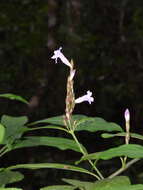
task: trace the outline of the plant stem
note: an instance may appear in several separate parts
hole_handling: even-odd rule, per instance
[[[3,146],[0,150],[0,154],[7,148],[6,144],[5,146]]]
[[[79,148],[82,154],[85,155],[87,154],[83,149],[78,140],[74,133],[75,132],[71,130],[71,131],[68,132],[72,135],[72,136]],[[96,177],[99,181],[100,180],[105,178],[103,176],[94,164],[91,160],[88,160],[88,161],[91,165],[95,171],[96,171],[99,176],[96,175]]]
[[[3,146],[0,150],[0,157],[2,157],[7,151],[8,153],[8,149],[6,144],[5,146]]]
[[[8,152],[8,149],[4,150],[4,151],[0,153],[0,156],[1,158],[4,154]]]
[[[132,160],[128,162],[125,166],[126,167],[122,167],[118,170],[109,176],[108,177],[108,178],[112,178],[118,175],[127,169],[133,164],[140,160],[141,159],[132,159]]]

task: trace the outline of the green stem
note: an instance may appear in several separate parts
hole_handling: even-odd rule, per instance
[[[78,140],[74,133],[74,131],[69,131],[69,132],[72,136],[79,148],[82,154],[85,155],[87,154],[83,149]],[[91,165],[95,171],[96,171],[99,176],[96,175],[96,178],[99,180],[104,179],[104,178],[100,172],[91,160],[88,160],[88,161]]]
[[[127,169],[133,164],[140,160],[141,159],[134,159],[130,161],[124,166],[126,167],[122,167],[118,170],[109,176],[108,177],[108,178],[112,178],[118,175]]]
[[[0,155],[6,148],[7,150],[7,146],[6,145],[4,146],[0,149]]]
[[[4,150],[1,154],[0,152],[0,157],[1,157],[6,153],[8,152],[8,149]]]

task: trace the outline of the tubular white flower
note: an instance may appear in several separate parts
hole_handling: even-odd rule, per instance
[[[130,114],[129,109],[126,109],[124,115],[126,123],[127,122],[131,121],[130,120]]]
[[[94,98],[92,96],[92,92],[91,91],[87,91],[87,94],[83,96],[76,99],[75,102],[76,103],[81,103],[85,101],[89,101],[88,102],[90,105],[93,101],[94,103]]]
[[[60,49],[54,51],[54,55],[50,58],[55,59],[55,63],[57,63],[57,59],[59,58],[62,62],[71,68],[72,66],[68,60],[63,54],[61,51],[62,47],[58,48]]]

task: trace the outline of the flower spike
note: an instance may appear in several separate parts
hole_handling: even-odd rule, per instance
[[[69,79],[72,81],[75,75],[75,71],[77,70],[71,70],[70,74]]]
[[[89,101],[88,102],[90,105],[93,101],[94,103],[94,98],[92,96],[92,92],[91,91],[87,91],[87,94],[83,96],[76,99],[75,102],[76,103],[81,103],[85,101]]]
[[[57,63],[57,59],[59,58],[63,63],[71,68],[72,68],[72,66],[70,62],[68,60],[63,54],[61,51],[62,47],[58,48],[60,49],[54,51],[54,55],[50,58],[55,59],[55,63]]]

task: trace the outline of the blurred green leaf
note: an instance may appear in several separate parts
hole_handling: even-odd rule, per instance
[[[125,190],[142,190],[143,189],[143,185],[142,184],[132,185],[123,185],[119,183],[120,184],[114,185],[113,185],[109,183],[110,184],[108,184],[104,186],[99,187],[101,186],[98,187],[96,185],[92,187],[94,188],[91,187],[90,189],[86,189],[89,190],[122,190],[120,189]]]
[[[72,185],[77,188],[82,188],[86,190],[103,190],[101,189],[108,190],[115,190],[116,187],[120,186],[121,189],[121,186],[125,185],[127,186],[128,184],[128,189],[130,185],[130,181],[128,177],[124,176],[118,176],[111,179],[106,179],[94,182],[84,181],[69,179],[64,179],[62,180],[66,182],[71,185]]]
[[[0,174],[0,186],[2,186],[6,185],[10,183],[15,183],[13,182],[21,181],[24,177],[20,172],[12,171],[1,171]]]
[[[143,186],[142,184],[135,185],[131,185],[130,182],[129,178],[126,176],[118,176],[116,177],[115,177],[111,179],[106,179],[99,181],[95,182],[94,185],[89,188],[85,189],[88,190],[122,190],[120,189],[125,190],[142,190]]]
[[[90,154],[87,155],[82,157],[81,160],[94,159],[100,159],[107,160],[115,157],[126,156],[130,158],[143,158],[143,146],[135,144],[126,144],[124,145],[123,145],[113,148],[106,150],[102,152],[98,152]]]
[[[63,178],[62,180],[67,183],[74,186],[75,188],[79,188],[77,187],[82,188],[83,188],[87,189],[95,183],[87,181],[83,181],[72,179],[67,179]]]
[[[0,98],[6,98],[11,100],[15,100],[28,104],[28,101],[26,100],[22,97],[14,94],[8,93],[4,94],[0,94]]]
[[[42,190],[74,190],[75,188],[75,187],[67,185],[52,185],[54,186],[49,186],[41,188],[39,189]]]
[[[24,125],[28,122],[28,118],[26,116],[14,117],[6,115],[3,115],[1,119],[1,124],[5,127],[6,131],[4,140],[3,144],[9,144],[9,143],[11,144],[15,141],[13,140],[19,139],[26,130],[26,127]]]
[[[17,188],[0,188],[0,190],[21,190],[23,189]]]
[[[13,147],[14,149],[26,147],[41,146],[49,146],[58,148],[62,150],[66,150],[67,149],[73,150],[77,152],[81,152],[80,151],[77,145],[74,140],[64,138],[56,137],[39,136],[34,136],[30,137],[27,137],[23,140],[20,141]],[[86,149],[81,145],[84,150]]]
[[[118,176],[111,179],[106,179],[94,182],[76,180],[74,179],[63,179],[63,181],[73,186],[69,186],[69,190],[73,188],[74,189],[94,190],[126,190],[142,190],[143,186],[142,184],[132,185],[131,184],[129,178],[125,176]],[[51,186],[49,188],[47,187],[40,189],[40,190],[61,190],[61,187],[63,187],[62,189],[64,190],[64,186]],[[66,189],[68,190],[68,188]],[[57,187],[57,189],[56,188]]]
[[[3,142],[5,134],[5,130],[6,131],[4,126],[1,124],[0,125],[0,144]]]
[[[94,190],[95,189],[100,190],[104,189],[102,190],[115,190],[115,189],[120,187],[120,190],[122,186],[128,186],[128,189],[131,184],[129,178],[126,176],[118,176],[116,177],[115,177],[111,179],[106,179],[99,181],[95,182],[93,186],[91,186],[90,190]]]

